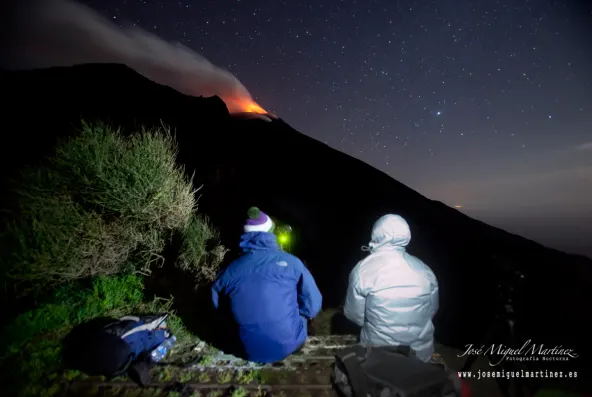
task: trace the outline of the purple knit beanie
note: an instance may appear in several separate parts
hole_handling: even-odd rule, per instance
[[[272,232],[274,228],[274,224],[270,217],[256,207],[251,207],[248,211],[248,218],[244,227],[244,232]]]

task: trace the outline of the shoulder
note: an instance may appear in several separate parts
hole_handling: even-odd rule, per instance
[[[276,256],[278,260],[286,262],[288,265],[298,270],[302,270],[305,266],[303,262],[297,257],[289,253],[283,251],[279,251]]]
[[[217,280],[220,282],[231,279],[241,273],[247,266],[250,258],[246,255],[242,255],[231,262],[226,267],[221,270],[218,274]]]
[[[437,285],[437,280],[435,275],[431,268],[421,260],[413,255],[408,254],[406,259],[409,265],[416,273],[420,274],[428,280],[432,284]]]
[[[365,258],[357,263],[357,265],[353,268],[352,273],[365,274],[369,272],[371,273],[375,272],[377,268],[384,266],[386,263],[390,263],[398,259],[396,256],[391,255],[387,252],[378,252],[370,254]]]
[[[427,273],[433,273],[431,269],[427,264],[417,257],[414,256],[410,254],[406,254],[406,260],[413,269],[419,271]]]
[[[283,251],[269,251],[258,253],[249,258],[247,263],[239,268],[246,272],[268,273],[275,274],[289,274],[297,277],[302,273],[304,266],[302,262],[296,257]]]
[[[360,261],[354,266],[350,272],[349,281],[351,283],[360,283],[361,279],[366,272],[368,268],[373,266],[371,262],[371,255]]]
[[[349,281],[349,285],[357,290],[361,294],[365,294],[370,291],[377,282],[384,274],[380,270],[384,263],[384,259],[380,258],[380,255],[373,253],[357,263],[350,272]]]

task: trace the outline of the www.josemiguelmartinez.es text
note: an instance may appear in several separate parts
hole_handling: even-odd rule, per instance
[[[577,378],[577,371],[567,371],[569,372],[544,370],[530,371],[525,370],[507,371],[503,370],[495,371],[485,371],[478,370],[474,371],[464,371],[458,372],[458,378],[471,378],[475,379],[502,378],[510,379],[517,378]]]

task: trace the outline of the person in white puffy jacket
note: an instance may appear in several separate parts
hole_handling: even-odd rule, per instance
[[[371,251],[370,255],[356,265],[350,274],[348,290],[343,314],[351,321],[362,327],[360,341],[363,345],[380,346],[408,345],[415,351],[418,358],[426,362],[431,360],[434,349],[434,328],[432,320],[439,307],[439,292],[437,280],[431,269],[419,259],[407,253],[405,248],[411,240],[410,228],[407,223],[401,216],[389,214],[380,218],[374,225],[369,246],[362,249]]]

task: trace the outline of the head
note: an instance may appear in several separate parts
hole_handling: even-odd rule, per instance
[[[272,220],[268,215],[261,211],[256,207],[251,207],[248,211],[248,218],[244,226],[244,233],[255,232],[262,232],[273,233],[275,226]]]
[[[389,214],[383,216],[374,224],[371,237],[371,242],[369,243],[369,247],[372,252],[385,248],[393,248],[398,247],[403,248],[407,246],[411,239],[411,235],[409,226],[405,220],[400,215]]]

